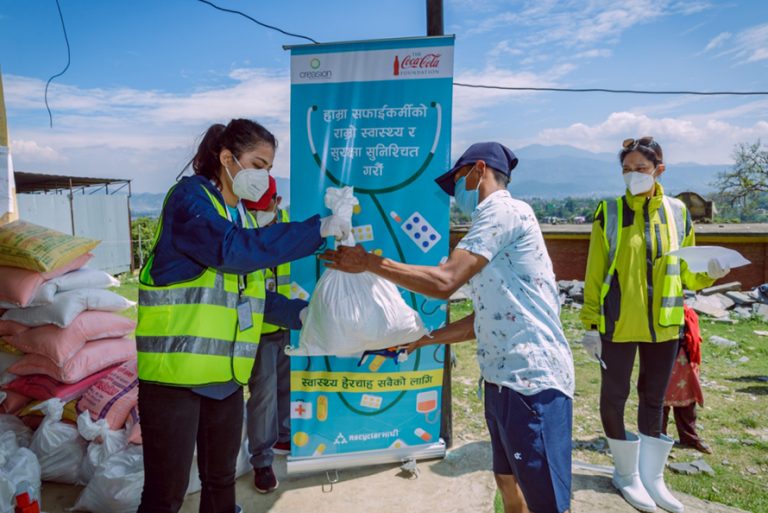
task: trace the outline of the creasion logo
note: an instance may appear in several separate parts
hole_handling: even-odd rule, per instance
[[[300,78],[307,79],[330,79],[332,76],[332,70],[320,70],[321,62],[319,58],[312,58],[309,63],[309,67],[311,68],[311,71],[303,71],[299,73]]]

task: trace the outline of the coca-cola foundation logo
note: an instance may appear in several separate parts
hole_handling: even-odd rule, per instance
[[[402,57],[396,54],[393,63],[393,76],[400,76],[427,75],[439,74],[439,68],[441,53],[430,53],[424,54],[416,52]]]

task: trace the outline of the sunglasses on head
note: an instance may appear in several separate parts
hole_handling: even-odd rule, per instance
[[[638,146],[643,146],[651,148],[652,146],[656,144],[652,136],[646,136],[638,139],[630,138],[624,140],[622,144],[623,148],[626,149],[634,148]]]

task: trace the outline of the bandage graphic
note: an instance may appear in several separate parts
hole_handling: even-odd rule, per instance
[[[405,442],[399,439],[397,439],[388,447],[391,449],[397,449],[409,446],[405,443]]]
[[[421,428],[416,428],[414,432],[415,435],[419,438],[426,442],[429,442],[432,438],[430,434],[426,431]]]
[[[321,422],[327,420],[328,416],[328,400],[327,396],[323,395],[319,395],[317,399],[317,420]]]
[[[375,372],[379,370],[379,369],[386,360],[386,357],[380,355],[376,355],[369,366],[369,370],[372,372]]]
[[[374,409],[380,409],[383,399],[381,396],[372,395],[368,394],[363,394],[361,398],[360,405],[366,407]]]

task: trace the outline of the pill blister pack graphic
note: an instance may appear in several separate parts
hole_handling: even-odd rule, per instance
[[[295,282],[290,283],[290,291],[291,299],[297,299],[308,300],[310,296],[308,292]]]
[[[440,240],[441,236],[427,220],[417,211],[410,215],[405,221],[400,224],[401,228],[418,247],[425,253],[431,250]],[[394,212],[390,212],[390,216],[398,222],[402,219]]]
[[[371,224],[356,226],[352,227],[352,234],[354,235],[355,241],[359,243],[371,241],[374,239],[373,227]]]
[[[381,396],[377,396],[368,394],[363,394],[361,398],[360,406],[376,409],[380,409],[383,400]]]

